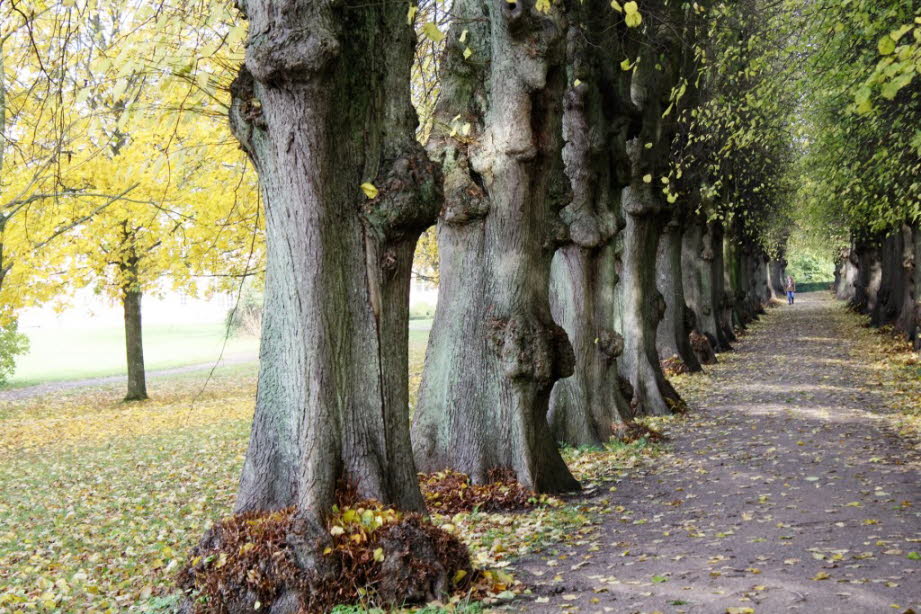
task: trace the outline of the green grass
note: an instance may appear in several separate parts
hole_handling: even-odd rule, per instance
[[[126,365],[123,330],[119,327],[62,329],[57,328],[29,329],[24,331],[30,339],[30,352],[18,359],[16,371],[10,379],[10,386],[18,387],[53,381],[60,381],[125,374]],[[225,329],[222,324],[206,325],[161,325],[144,327],[145,366],[150,370],[169,368],[217,361],[224,339]],[[224,354],[225,359],[246,356],[255,356],[258,351],[258,339],[249,335],[229,338]]]
[[[49,382],[75,380],[124,374],[126,369],[123,328],[118,327],[104,328],[59,329],[53,328],[24,330],[31,342],[30,352],[18,358],[16,370],[7,387],[16,388]],[[205,325],[160,325],[144,327],[145,365],[148,371],[216,362],[224,342],[225,329],[222,324]],[[421,367],[432,319],[420,319],[410,322],[410,362],[421,376]],[[257,356],[259,343],[254,336],[233,336],[228,340],[223,356],[226,361]]]

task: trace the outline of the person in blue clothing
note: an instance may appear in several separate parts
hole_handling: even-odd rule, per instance
[[[794,302],[796,288],[795,285],[795,281],[792,276],[787,276],[786,281],[786,287],[785,287],[788,300],[788,304],[792,305]]]

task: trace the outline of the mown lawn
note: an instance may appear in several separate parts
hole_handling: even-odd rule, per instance
[[[74,380],[125,374],[126,366],[123,329],[116,327],[69,329],[50,328],[25,330],[31,345],[29,353],[18,358],[16,370],[7,387],[20,387],[49,382]],[[216,362],[223,352],[223,360],[230,362],[256,360],[259,344],[258,338],[248,335],[231,336],[225,343],[226,330],[222,324],[204,325],[157,325],[144,327],[145,363],[148,371]],[[410,321],[410,359],[414,366],[412,373],[416,378],[421,377],[421,368],[431,322],[430,318]]]
[[[18,387],[48,382],[90,378],[125,374],[126,362],[123,328],[117,327],[95,328],[33,328],[24,330],[30,340],[30,352],[17,359],[17,367],[8,385]],[[224,343],[226,330],[222,324],[199,325],[157,325],[144,327],[145,366],[150,370],[162,369],[217,361]],[[246,335],[229,337],[223,355],[225,359],[256,358],[259,343],[256,337]]]

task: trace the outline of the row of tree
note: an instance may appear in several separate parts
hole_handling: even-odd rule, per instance
[[[838,61],[833,65],[826,59],[816,59],[815,68],[830,88],[841,82],[858,83],[849,97],[834,98],[815,111],[813,121],[821,124],[823,134],[809,160],[824,175],[812,188],[818,201],[813,214],[838,230],[837,242],[846,244],[839,249],[835,272],[835,294],[858,311],[869,315],[872,326],[890,325],[921,350],[921,181],[921,80],[915,77],[921,72],[921,12],[906,5],[865,6],[856,14],[841,10],[829,42]],[[845,41],[855,30],[866,33],[860,46]],[[832,123],[832,113],[845,119]]]
[[[454,468],[482,483],[500,469],[537,492],[561,492],[579,487],[556,448],[560,441],[581,445],[606,442],[616,426],[645,414],[667,414],[682,405],[663,372],[661,359],[675,356],[691,370],[711,361],[781,288],[783,235],[775,232],[789,192],[781,176],[790,148],[784,116],[743,97],[764,84],[775,68],[738,39],[758,24],[760,3],[680,4],[658,0],[638,3],[455,0],[446,33],[430,21],[415,24],[423,37],[443,44],[427,143],[420,146],[411,98],[415,35],[403,7],[390,4],[248,0],[239,3],[251,28],[244,63],[232,87],[232,129],[258,170],[266,207],[267,264],[260,371],[253,428],[236,507],[238,513],[297,506],[303,561],[324,538],[324,520],[345,480],[362,496],[411,510],[424,510],[415,472]],[[416,239],[437,220],[440,294],[412,428],[408,411],[407,352],[408,294]]]

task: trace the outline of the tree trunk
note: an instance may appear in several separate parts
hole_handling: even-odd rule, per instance
[[[626,155],[629,162],[630,184],[623,190],[621,204],[626,223],[623,235],[623,271],[620,291],[622,332],[625,342],[623,357],[619,362],[620,373],[632,385],[633,395],[631,405],[637,414],[667,415],[683,402],[677,392],[666,379],[660,364],[656,347],[656,330],[665,310],[664,300],[656,286],[656,258],[658,241],[668,220],[660,181],[667,172],[666,165],[674,129],[663,117],[663,103],[678,80],[678,74],[673,62],[680,62],[679,51],[682,43],[668,39],[673,31],[663,28],[645,31],[657,37],[652,40],[645,37],[639,40],[637,62],[630,81],[630,98],[636,110],[635,127],[626,145]],[[673,51],[660,53],[659,45]],[[658,8],[665,9],[664,2]]]
[[[567,200],[568,187],[562,163],[562,101],[565,86],[563,20],[556,5],[547,16],[536,10],[532,1],[482,3],[477,0],[458,0],[453,7],[458,19],[449,34],[436,123],[428,148],[442,165],[445,176],[445,205],[440,216],[438,233],[441,273],[440,295],[430,339],[413,426],[415,460],[423,472],[450,468],[469,474],[475,482],[486,482],[492,469],[510,469],[524,486],[542,492],[561,492],[579,488],[558,451],[546,419],[553,382],[573,373],[573,350],[563,329],[555,324],[550,311],[549,286],[551,259],[566,231],[556,216]],[[473,51],[469,61],[462,55],[467,47]]]
[[[245,63],[232,87],[231,127],[257,168],[265,200],[267,253],[265,299],[255,416],[236,503],[237,512],[298,506],[298,537],[325,535],[324,520],[334,503],[338,484],[351,483],[361,498],[373,498],[402,509],[423,511],[409,439],[407,354],[408,302],[412,255],[419,234],[434,220],[440,201],[439,174],[413,136],[417,122],[409,97],[409,77],[415,39],[403,5],[359,2],[247,0],[241,3],[251,24]],[[309,544],[298,552],[310,566],[315,548]],[[371,182],[380,193],[361,194],[362,182]]]
[[[690,235],[683,261],[695,263],[699,267],[700,291],[698,299],[699,305],[697,312],[699,325],[703,333],[707,335],[717,352],[732,351],[731,342],[735,340],[730,322],[727,318],[727,302],[726,298],[722,243],[722,228],[718,221],[708,222],[701,221],[699,230]]]
[[[899,311],[903,304],[903,285],[905,276],[902,235],[900,229],[889,234],[883,241],[881,248],[881,257],[880,261],[881,275],[876,308],[871,314],[871,321],[876,327],[891,324],[897,320]]]
[[[611,438],[614,426],[630,418],[630,408],[620,388],[617,360],[623,349],[623,338],[616,331],[615,292],[619,262],[613,240],[618,230],[617,207],[622,187],[613,164],[616,155],[614,142],[626,137],[616,132],[606,113],[609,109],[624,109],[610,79],[624,79],[610,68],[609,48],[602,44],[610,21],[602,18],[609,6],[592,0],[571,7],[568,40],[569,88],[564,99],[563,135],[565,142],[563,156],[566,172],[572,187],[573,199],[559,214],[567,227],[570,242],[557,251],[552,261],[550,298],[553,317],[566,331],[574,350],[575,362],[573,375],[558,381],[552,389],[548,419],[555,439],[577,447],[603,445]]]
[[[778,259],[771,259],[768,263],[768,287],[771,299],[781,301],[785,298],[784,282],[786,261],[782,258]]]
[[[916,278],[919,274],[915,251],[918,243],[917,236],[920,230],[903,223],[901,230],[901,257],[899,262],[901,275],[900,286],[900,294],[897,298],[898,302],[898,314],[895,321],[895,328],[903,333],[908,340],[915,342],[918,324],[917,317],[917,303],[918,299]]]
[[[713,264],[714,293],[718,301],[718,320],[723,337],[728,344],[736,340],[733,318],[733,307],[734,303],[729,278],[729,266],[727,262],[725,245],[726,241],[722,225],[718,222],[711,222],[708,227],[709,244],[713,254],[712,266]]]
[[[656,332],[656,345],[659,358],[664,360],[677,356],[691,372],[701,371],[701,365],[691,345],[689,336],[695,326],[688,319],[689,308],[686,306],[682,267],[682,234],[680,224],[676,221],[668,223],[659,239],[656,266],[656,284],[665,301],[665,312]]]
[[[719,328],[714,304],[712,252],[705,248],[705,223],[699,219],[692,219],[686,227],[682,240],[682,271],[686,302],[693,315],[694,328],[691,334],[703,336],[709,348],[703,346],[703,340],[695,336],[697,346],[692,345],[701,364],[711,364],[716,362],[715,352],[728,347],[728,343],[720,341],[722,334]]]
[[[914,318],[915,324],[912,337],[914,349],[921,351],[921,222],[916,222],[913,227],[913,262],[914,266],[913,271],[913,280]]]
[[[141,306],[142,292],[133,281],[123,287],[122,294],[127,365],[127,392],[124,401],[137,401],[147,399],[146,379],[142,335],[142,319]]]

